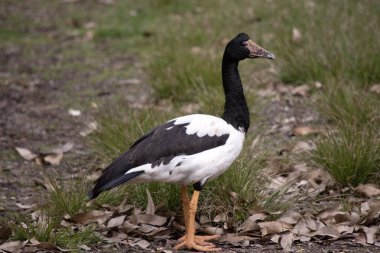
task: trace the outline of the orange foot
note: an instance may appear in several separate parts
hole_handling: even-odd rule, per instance
[[[211,240],[221,237],[219,236],[221,235],[205,236],[194,236],[193,239],[190,238],[186,235],[178,239],[179,243],[173,248],[178,249],[185,247],[188,249],[194,249],[200,251],[221,251],[221,248],[216,248],[214,244],[206,241]]]

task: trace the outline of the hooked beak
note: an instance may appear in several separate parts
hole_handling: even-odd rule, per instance
[[[251,40],[249,38],[249,40],[245,42],[245,45],[249,50],[250,51],[249,58],[265,58],[273,60],[275,59],[275,55],[261,47]]]

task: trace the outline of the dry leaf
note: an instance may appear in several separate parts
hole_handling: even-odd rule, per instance
[[[118,227],[124,223],[124,218],[125,220],[126,215],[121,215],[123,216],[116,217],[109,220],[107,224],[107,229],[115,227]]]
[[[293,227],[292,232],[298,235],[302,235],[309,234],[310,231],[306,222],[307,221],[301,220]]]
[[[25,246],[28,241],[12,241],[10,242],[6,242],[0,245],[0,250],[2,250],[8,252],[18,252]]]
[[[338,230],[334,227],[330,226],[326,226],[326,227],[321,228],[316,231],[317,232],[312,233],[314,237],[316,235],[323,236],[328,236],[334,238],[339,238],[340,236],[340,234]]]
[[[278,244],[281,237],[279,234],[274,234],[271,238],[270,240],[277,244]]]
[[[268,217],[268,212],[264,211],[253,211],[255,212],[250,212],[251,216],[248,218],[253,221],[264,220]]]
[[[294,134],[297,136],[304,136],[306,135],[318,133],[319,130],[308,126],[303,126],[299,127],[296,127],[294,130]]]
[[[88,123],[87,127],[81,131],[80,132],[79,134],[84,137],[97,130],[98,126],[97,122],[93,121],[93,122]]]
[[[80,110],[76,110],[71,108],[68,110],[69,115],[76,117],[80,116],[81,115],[81,111]]]
[[[49,154],[43,157],[43,160],[48,163],[52,165],[59,165],[63,157],[63,153],[57,153],[55,154]]]
[[[340,234],[344,233],[349,234],[349,233],[353,233],[354,229],[354,227],[353,226],[343,225],[338,225],[340,226],[335,226],[335,227],[339,232]]]
[[[291,251],[291,247],[295,238],[294,237],[293,233],[289,232],[286,233],[281,237],[280,244],[282,248],[283,248],[285,252],[287,252]]]
[[[112,231],[112,236],[108,237],[102,236],[102,239],[106,241],[107,242],[111,243],[120,242],[125,239],[129,237],[128,236],[127,234],[114,231]]]
[[[227,218],[228,212],[224,212],[224,213],[219,214],[214,217],[213,222],[219,223],[220,222],[226,222]]]
[[[359,193],[363,194],[368,197],[371,197],[380,195],[380,190],[377,185],[373,184],[361,184],[355,188],[355,191]]]
[[[127,221],[125,221],[119,229],[124,232],[127,233],[129,233],[137,229],[138,228],[140,227],[137,225],[132,224]]]
[[[292,225],[285,222],[277,221],[271,221],[267,222],[264,222],[258,223],[262,231],[262,236],[264,236],[268,234],[278,233],[286,231],[292,228],[293,227]]]
[[[145,212],[145,213],[150,215],[154,215],[155,211],[155,206],[151,195],[148,189],[149,188],[146,188],[147,198],[147,206]]]
[[[30,209],[35,207],[36,205],[36,203],[28,205],[26,203],[25,205],[20,203],[16,203],[15,205],[20,208],[23,209]]]
[[[38,154],[36,154],[25,148],[16,147],[15,150],[16,148],[16,150],[19,154],[21,156],[26,160],[30,161],[38,157]]]
[[[226,233],[226,232],[223,228],[210,226],[205,226],[207,227],[202,227],[200,230],[200,231],[209,235],[222,235]]]
[[[93,250],[91,248],[86,245],[79,245],[79,249],[81,249],[87,251]]]
[[[246,240],[250,241],[254,239],[253,237],[247,236],[236,235],[235,233],[227,233],[218,239],[218,241],[223,242],[228,242],[232,244],[234,244],[245,241]]]
[[[144,240],[139,240],[139,241],[131,243],[128,244],[131,246],[137,246],[141,248],[145,249],[150,246],[150,243],[148,241]]]
[[[301,41],[302,40],[302,36],[300,31],[297,28],[293,27],[292,30],[292,40],[293,42],[297,42],[297,43]]]
[[[299,213],[294,211],[290,211],[282,215],[281,216],[278,220],[278,221],[282,221],[292,225],[297,224],[302,217]]]
[[[304,96],[303,97],[307,95],[307,93],[310,89],[310,87],[306,84],[292,88],[291,93],[292,95],[296,96],[296,95],[300,96]]]
[[[300,141],[296,143],[292,150],[292,153],[300,153],[310,151],[314,149],[314,144],[309,142],[304,141]]]
[[[88,212],[77,214],[71,219],[80,224],[82,225],[86,225],[91,223],[96,222],[100,225],[104,224],[113,214],[113,212],[107,211],[95,210],[93,210]]]
[[[148,224],[156,226],[160,226],[164,225],[167,221],[167,218],[162,216],[157,215],[145,214],[140,214],[136,215],[133,215],[129,216],[129,221],[130,223],[135,225],[144,224]]]
[[[369,90],[370,92],[374,92],[375,93],[380,94],[380,84],[374,84],[376,85],[372,85]]]
[[[260,228],[258,224],[257,224],[255,220],[251,219],[252,216],[246,220],[237,230],[239,232],[243,232],[256,231],[260,230]]]
[[[63,145],[52,150],[52,153],[66,153],[70,151],[74,147],[74,143],[70,142],[68,142]]]

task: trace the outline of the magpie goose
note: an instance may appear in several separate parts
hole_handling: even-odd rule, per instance
[[[219,236],[195,236],[195,216],[199,194],[206,182],[218,176],[226,170],[237,157],[242,149],[244,138],[250,124],[250,117],[238,69],[239,61],[249,58],[260,58],[275,59],[274,55],[253,42],[247,34],[240,33],[226,45],[222,62],[222,78],[225,97],[224,114],[220,117],[201,114],[196,114],[179,117],[169,121],[155,128],[140,138],[123,154],[118,157],[105,169],[100,177],[96,180],[94,188],[87,194],[91,200],[101,193],[124,183],[158,182],[175,183],[181,185],[181,196],[185,221],[186,232],[175,247],[177,249],[184,247],[201,251],[220,251],[213,244],[207,241]],[[194,192],[190,200],[187,193],[187,185],[193,185]]]

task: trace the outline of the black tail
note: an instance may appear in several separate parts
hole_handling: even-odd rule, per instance
[[[103,180],[99,180],[91,191],[89,191],[87,195],[89,199],[93,199],[97,197],[101,192],[106,191],[119,185],[125,182],[134,178],[143,173],[145,172],[143,171],[134,171],[136,172],[131,172],[123,175],[112,180],[108,182],[103,182]]]
[[[131,152],[127,151],[114,160],[102,173],[102,175],[94,182],[96,183],[93,189],[89,191],[87,195],[89,199],[95,198],[102,192],[108,190],[121,184],[143,173],[143,171],[139,171],[133,172],[128,173],[129,170],[137,166],[138,165],[131,162]]]

